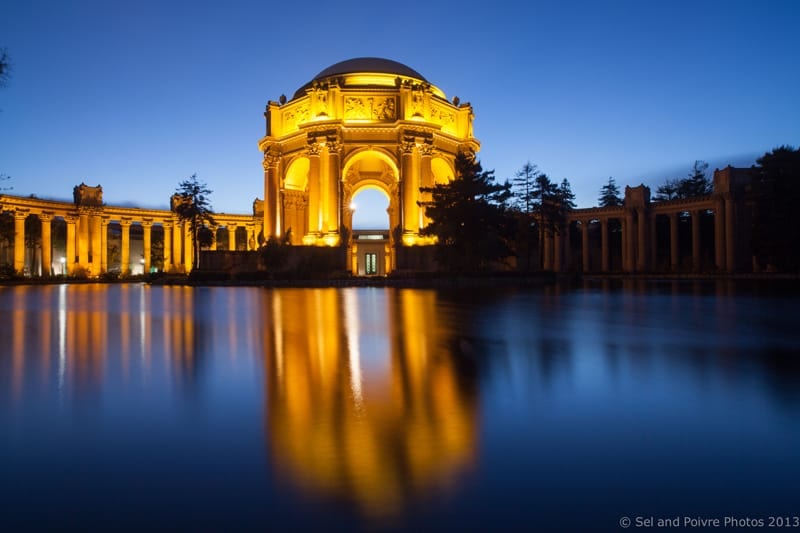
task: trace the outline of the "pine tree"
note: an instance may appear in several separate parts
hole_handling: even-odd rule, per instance
[[[201,239],[205,224],[215,225],[212,207],[210,203],[209,196],[212,192],[205,183],[199,182],[197,174],[193,174],[190,178],[179,183],[173,198],[173,209],[181,222],[189,222],[189,228],[194,244],[193,268],[196,269],[199,265],[200,248],[202,244]]]
[[[527,162],[516,174],[512,182],[512,190],[514,201],[514,207],[520,212],[528,215],[532,213],[533,205],[533,192],[535,180],[539,173],[536,165]]]
[[[507,210],[507,204],[511,195],[509,183],[497,184],[494,180],[494,171],[484,171],[474,155],[460,152],[455,158],[455,179],[448,183],[420,189],[423,193],[431,193],[432,201],[421,203],[431,221],[420,233],[437,237],[438,241],[436,256],[441,266],[452,271],[476,271],[488,269],[492,262],[503,259],[511,253],[506,242],[511,233],[510,219]]]
[[[760,266],[773,268],[780,271],[800,271],[800,226],[797,222],[796,210],[800,200],[800,148],[795,149],[790,146],[781,146],[765,154],[756,161],[757,166],[753,167],[753,180],[747,192],[747,200],[752,213],[752,248]]]
[[[704,196],[712,192],[712,186],[706,174],[708,167],[708,163],[698,160],[694,164],[692,170],[687,177],[681,180],[678,189],[678,198],[690,198]]]
[[[617,186],[613,177],[608,177],[608,183],[601,187],[599,200],[598,201],[600,207],[615,207],[623,205],[623,199],[618,186]]]

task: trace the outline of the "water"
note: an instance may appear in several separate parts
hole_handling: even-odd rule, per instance
[[[656,283],[620,286],[598,285],[518,291],[445,291],[371,288],[319,289],[197,288],[120,285],[0,287],[0,519],[6,529],[179,529],[202,530],[466,529],[619,530],[620,518],[792,518],[800,515],[800,300],[784,291],[746,290],[722,283]]]

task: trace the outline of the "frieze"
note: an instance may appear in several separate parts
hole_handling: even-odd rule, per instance
[[[294,129],[297,129],[299,124],[309,121],[309,108],[307,104],[304,105],[299,105],[290,109],[285,110],[283,113],[283,119],[285,130],[290,131]]]
[[[431,121],[439,124],[445,127],[449,127],[455,123],[455,114],[443,108],[438,106],[434,106],[431,110]]]
[[[368,120],[380,122],[396,121],[397,113],[396,97],[361,97],[349,96],[344,98],[344,120]]]

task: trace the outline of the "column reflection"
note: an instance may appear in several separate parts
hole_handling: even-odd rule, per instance
[[[391,516],[409,503],[453,486],[458,478],[476,459],[477,397],[474,381],[463,377],[456,356],[447,349],[451,344],[436,312],[436,300],[434,292],[409,290],[333,289],[307,290],[275,290],[267,316],[273,322],[265,327],[267,399],[266,414],[272,458],[278,471],[304,492],[354,504],[364,514],[375,517]]]

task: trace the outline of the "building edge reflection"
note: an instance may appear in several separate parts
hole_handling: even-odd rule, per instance
[[[350,504],[365,517],[378,519],[395,516],[406,506],[438,492],[454,488],[460,476],[471,468],[477,456],[477,391],[473,382],[462,382],[437,317],[434,291],[352,289],[345,291],[330,289],[272,291],[270,322],[264,329],[266,397],[265,411],[269,451],[277,471],[308,497],[321,497]],[[375,338],[389,339],[388,344],[375,343]],[[376,300],[369,306],[368,295]]]

